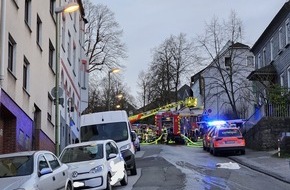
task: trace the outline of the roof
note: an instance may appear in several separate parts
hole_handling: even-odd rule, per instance
[[[273,64],[269,64],[269,65],[263,67],[259,69],[252,71],[247,78],[248,79],[251,81],[265,81],[273,78],[276,77],[277,73],[276,69]]]
[[[264,40],[270,38],[274,32],[275,32],[278,27],[280,27],[281,23],[289,13],[290,11],[290,2],[288,1],[287,1],[278,12],[264,31],[252,47],[251,50],[253,53],[257,50],[258,52],[260,48],[259,46]]]

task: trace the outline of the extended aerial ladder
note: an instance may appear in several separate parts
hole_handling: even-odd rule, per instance
[[[167,111],[173,108],[177,108],[177,107],[182,105],[186,107],[196,107],[197,105],[197,98],[189,97],[184,100],[183,100],[176,102],[171,103],[154,109],[144,112],[131,116],[129,118],[130,123],[132,123],[132,124],[139,120],[141,120],[148,117],[155,115],[160,111]]]

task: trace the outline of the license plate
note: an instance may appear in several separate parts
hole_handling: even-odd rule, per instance
[[[236,142],[234,141],[225,141],[226,144],[234,144]]]

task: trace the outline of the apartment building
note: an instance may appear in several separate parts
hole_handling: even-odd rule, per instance
[[[30,0],[1,0],[1,20],[0,77],[1,81],[0,100],[0,153],[15,152],[25,150],[43,149],[55,151],[56,129],[56,121],[54,91],[56,76],[57,57],[56,36],[56,24],[57,26],[55,9],[74,1],[62,0],[52,0],[48,1]],[[85,25],[84,12],[82,6],[82,2],[78,0],[79,10],[73,13],[59,13],[60,23],[60,28],[65,31],[59,34],[60,44],[59,50],[60,56],[59,62],[60,70],[60,76],[61,98],[59,107],[60,113],[60,126],[59,131],[61,142],[61,147],[73,141],[68,139],[73,139],[77,137],[80,113],[85,109],[87,96],[87,67],[83,48],[84,23]],[[67,108],[69,103],[70,109]]]

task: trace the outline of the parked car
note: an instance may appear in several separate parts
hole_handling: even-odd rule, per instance
[[[65,163],[69,166],[69,170],[73,180],[73,185],[75,189],[112,189],[112,186],[119,182],[124,186],[128,184],[128,178],[126,168],[126,164],[118,147],[114,140],[98,140],[96,141],[90,141],[76,144],[72,144],[65,147],[60,156],[60,160]]]
[[[231,151],[240,152],[241,154],[245,154],[245,140],[242,135],[242,134],[239,129],[240,128],[232,127],[234,128],[222,127],[216,127],[212,134],[210,145],[210,153],[216,156],[219,152],[226,151]]]
[[[141,150],[140,145],[140,140],[136,132],[134,131],[132,131],[132,136],[134,141],[133,142],[134,146],[136,151],[140,151]]]
[[[66,164],[62,164],[56,156],[52,152],[46,151],[27,151],[25,152],[20,152],[0,155],[0,189],[3,190],[7,189],[20,190],[36,190],[59,189],[73,190],[72,181],[69,176],[68,170],[68,166]]]

